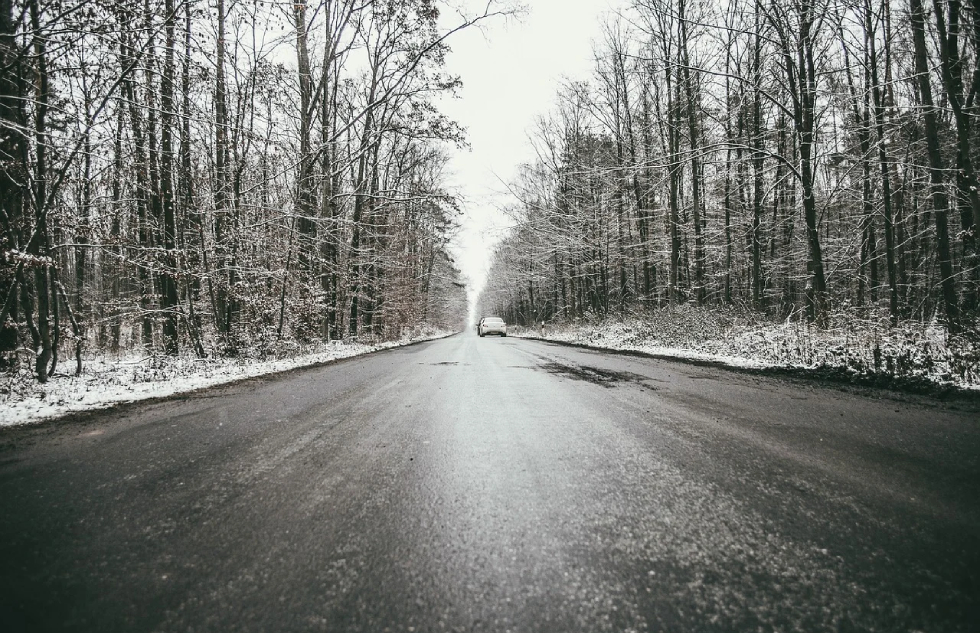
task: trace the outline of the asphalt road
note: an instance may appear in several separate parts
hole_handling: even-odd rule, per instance
[[[0,631],[496,631],[980,631],[980,409],[913,398],[892,398],[687,364],[597,352],[514,338],[492,339],[466,334],[324,366],[62,422],[0,431]]]

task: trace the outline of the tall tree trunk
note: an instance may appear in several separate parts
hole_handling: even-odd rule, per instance
[[[930,72],[926,40],[925,16],[921,0],[910,0],[910,7],[914,52],[914,63],[920,100],[922,105],[922,114],[930,166],[929,171],[937,238],[938,259],[940,268],[942,294],[949,330],[959,331],[959,313],[951,255],[947,215],[949,206],[943,176],[945,168],[940,149],[939,129],[929,76]]]
[[[313,157],[311,153],[312,106],[311,102],[313,91],[308,44],[306,0],[299,0],[293,4],[293,15],[296,41],[298,74],[300,101],[299,108],[299,143],[300,155],[298,159],[297,192],[296,196],[298,220],[297,224],[300,235],[299,254],[298,260],[301,272],[307,275],[311,272],[313,251],[311,247],[315,238],[314,207],[314,188]]]
[[[695,300],[699,304],[703,303],[706,295],[705,280],[705,251],[703,231],[703,169],[701,163],[700,132],[700,112],[699,101],[692,76],[689,48],[688,21],[686,17],[686,0],[679,0],[678,13],[680,32],[679,44],[682,63],[682,76],[685,93],[691,161],[692,218],[694,225],[695,248],[694,253],[694,278],[693,283]]]
[[[333,60],[325,55],[322,83],[321,120],[321,165],[322,181],[320,215],[326,229],[319,237],[321,256],[320,282],[324,297],[324,312],[321,316],[321,338],[327,340],[338,338],[337,325],[338,278],[337,273],[338,260],[337,227],[337,211],[334,196],[335,191],[334,162],[334,136],[336,132],[337,86],[338,82],[332,80]]]
[[[871,110],[869,90],[863,89],[859,95],[852,76],[850,56],[846,44],[843,48],[847,80],[856,124],[862,174],[862,197],[861,242],[859,257],[858,280],[856,303],[859,307],[864,306],[866,299],[865,284],[869,284],[871,297],[875,300],[878,282],[877,267],[877,248],[874,219],[875,215],[872,189],[871,140]],[[869,49],[865,45],[864,72],[865,89],[871,84],[870,58]],[[866,282],[868,269],[870,269],[870,283]]]
[[[200,287],[199,271],[194,270],[194,266],[190,261],[200,262],[204,269],[208,270],[208,249],[203,241],[193,242],[195,235],[201,235],[204,221],[201,212],[195,209],[191,138],[191,83],[190,79],[192,46],[192,24],[191,2],[184,2],[183,55],[181,71],[181,112],[179,166],[176,201],[179,205],[177,213],[177,245],[183,251],[177,265],[184,269],[187,310],[187,328],[197,356],[203,359],[206,355],[200,329],[200,323],[195,304]]]
[[[650,252],[651,248],[651,226],[654,222],[653,214],[648,201],[648,195],[642,195],[638,194],[638,230],[642,244],[643,294],[646,300],[652,300],[656,292],[656,269],[651,260]],[[648,92],[645,87],[642,96],[642,111],[643,115],[642,132],[644,163],[651,163],[654,151]],[[653,180],[652,169],[648,165],[644,170],[644,178],[647,188],[653,187]]]
[[[38,350],[35,366],[35,373],[40,383],[46,382],[49,376],[49,364],[53,355],[50,321],[51,305],[48,254],[49,239],[47,217],[47,154],[48,146],[47,113],[49,105],[49,82],[47,66],[46,41],[40,25],[40,9],[38,0],[30,0],[30,20],[34,31],[33,44],[35,59],[35,163],[33,201],[35,238],[30,241],[28,252],[40,262],[33,268],[38,312],[37,316]]]
[[[163,285],[165,276],[165,258],[160,256],[159,249],[163,241],[157,229],[163,227],[164,213],[164,202],[161,187],[161,148],[158,136],[158,124],[160,120],[157,91],[159,71],[156,56],[155,34],[156,30],[155,11],[149,0],[144,3],[145,17],[145,29],[149,39],[146,54],[145,90],[147,111],[146,141],[148,176],[148,209],[150,217],[145,232],[148,241],[140,245],[144,248],[148,278],[142,290],[143,294],[144,322],[149,323],[160,322],[153,316],[157,308],[162,308]],[[145,336],[143,342],[144,347],[150,350],[154,343],[152,336]]]
[[[945,90],[945,95],[953,114],[956,130],[957,152],[957,185],[966,205],[963,215],[963,225],[966,230],[973,224],[980,225],[980,189],[973,163],[971,145],[971,118],[968,109],[969,103],[974,98],[972,94],[964,102],[962,77],[963,71],[963,60],[959,50],[960,18],[961,7],[960,0],[933,0],[939,46],[941,76]],[[980,17],[980,7],[975,5],[973,18]],[[948,20],[943,8],[944,1],[948,10]]]
[[[109,292],[110,306],[108,315],[109,321],[109,348],[114,353],[118,352],[121,342],[122,318],[120,306],[123,280],[123,265],[124,251],[121,244],[123,205],[122,177],[123,173],[123,141],[125,117],[125,109],[122,99],[118,99],[116,107],[116,127],[113,144],[112,207],[113,212],[109,235],[114,253],[114,258],[110,265],[111,279]]]
[[[732,112],[735,101],[732,95],[731,78],[732,44],[730,40],[726,45],[727,50],[725,57],[725,100],[726,116],[724,122],[724,127],[726,146],[724,187],[723,192],[725,251],[724,302],[728,305],[732,304],[733,297],[732,288],[733,262],[732,218],[733,200],[732,190],[734,165],[733,160],[733,146],[737,145],[737,139],[732,129]]]
[[[373,105],[369,105],[364,117],[363,127],[358,148],[357,169],[354,184],[354,207],[352,217],[352,233],[349,258],[350,285],[349,290],[350,303],[349,318],[349,334],[356,336],[359,330],[359,321],[362,317],[361,302],[363,291],[363,245],[364,237],[362,224],[365,218],[370,216],[371,193],[370,189],[370,159],[375,142],[374,135],[375,114]],[[379,60],[375,59],[372,64],[371,82],[366,95],[365,103],[374,104],[378,88]]]
[[[874,105],[875,122],[881,183],[881,191],[884,225],[886,256],[886,265],[889,288],[889,312],[892,325],[897,326],[899,315],[898,286],[895,252],[896,248],[894,230],[891,184],[889,169],[889,161],[886,150],[885,107],[878,71],[878,57],[872,20],[872,12],[870,0],[866,0],[866,36],[868,45],[871,86]]]
[[[752,270],[752,302],[756,309],[761,309],[763,305],[764,280],[762,266],[762,221],[764,186],[763,180],[764,158],[764,143],[762,125],[762,77],[761,59],[762,55],[761,26],[757,18],[753,52],[753,91],[751,139],[753,180],[751,246]]]
[[[0,137],[0,223],[5,229],[0,240],[7,248],[22,248],[23,235],[26,171],[26,142],[21,134],[2,133]],[[0,130],[15,130],[24,128],[22,72],[21,56],[14,37],[16,26],[14,21],[12,0],[0,0],[0,66],[3,70],[0,74]],[[23,267],[8,261],[6,257],[0,257],[0,305],[4,306],[0,312],[0,370],[7,365],[8,357],[18,346],[18,329],[8,319],[8,315],[16,315],[19,281]]]
[[[669,157],[668,161],[669,169],[669,226],[670,246],[669,299],[671,303],[680,303],[683,297],[680,287],[680,276],[681,246],[679,201],[680,191],[681,173],[679,129],[680,119],[677,105],[679,98],[675,96],[669,78],[667,87],[668,101],[667,105],[668,119],[667,133],[669,150]],[[668,78],[672,70],[668,69]],[[679,96],[679,86],[677,90]]]
[[[218,332],[224,336],[226,350],[230,351],[233,346],[231,335],[231,323],[228,318],[231,290],[225,280],[220,280],[213,286],[212,278],[217,274],[226,275],[229,264],[227,225],[230,202],[229,154],[229,119],[227,105],[227,91],[225,73],[226,41],[226,13],[225,0],[216,0],[217,26],[215,92],[215,153],[214,192],[215,208],[214,227],[215,253],[215,273],[208,275],[214,318]]]
[[[83,143],[82,175],[83,179],[81,195],[80,214],[76,235],[75,262],[75,300],[81,324],[73,321],[79,331],[76,337],[76,355],[78,363],[77,375],[81,373],[82,368],[81,357],[81,349],[84,339],[84,326],[87,309],[86,286],[88,245],[91,231],[92,195],[92,148],[91,129],[93,125],[92,115],[91,88],[88,84],[87,79],[83,79],[83,98],[85,115]]]
[[[823,323],[826,317],[827,289],[823,256],[818,229],[818,219],[815,194],[815,172],[817,73],[814,59],[816,34],[815,29],[824,16],[818,14],[812,0],[802,0],[793,6],[797,21],[795,25],[781,19],[783,9],[774,2],[770,9],[771,23],[778,32],[783,60],[783,67],[793,104],[793,117],[799,148],[799,177],[802,193],[809,259],[807,263],[808,280],[806,294],[807,315],[809,319]]]
[[[163,75],[161,85],[161,139],[160,188],[163,216],[165,266],[161,276],[162,285],[161,306],[163,313],[163,329],[164,347],[167,354],[176,355],[178,351],[178,316],[179,302],[177,288],[178,261],[177,238],[178,232],[173,178],[174,168],[173,132],[175,79],[175,31],[174,0],[165,0],[165,45]]]

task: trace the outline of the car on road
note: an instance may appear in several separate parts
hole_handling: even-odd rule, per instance
[[[480,320],[478,327],[478,333],[481,338],[489,334],[497,334],[506,337],[507,335],[507,327],[505,322],[499,317],[485,317]]]

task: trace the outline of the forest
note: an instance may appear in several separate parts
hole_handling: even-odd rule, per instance
[[[765,0],[744,3],[707,0],[632,0],[627,10],[609,15],[594,46],[594,72],[588,80],[564,82],[551,112],[541,117],[532,133],[537,157],[510,186],[517,200],[508,210],[515,229],[499,244],[479,309],[525,326],[611,319],[683,306],[683,319],[721,309],[776,323],[794,321],[818,329],[865,322],[883,333],[897,327],[940,327],[949,339],[976,341],[980,281],[978,160],[980,156],[980,3],[955,0]]]
[[[300,0],[290,3],[245,0],[0,0],[0,371],[27,367],[43,383],[66,356],[82,371],[85,355],[96,351],[207,358],[267,354],[290,342],[394,339],[424,324],[455,329],[466,310],[466,285],[447,248],[460,217],[459,202],[446,190],[444,172],[450,151],[464,143],[463,130],[438,112],[436,99],[457,89],[460,80],[443,69],[451,35],[495,16],[500,9],[491,1],[480,12],[443,15],[434,0]]]

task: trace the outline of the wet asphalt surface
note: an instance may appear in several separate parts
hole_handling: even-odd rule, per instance
[[[479,338],[469,334],[158,402],[51,423],[0,431],[0,631],[51,631],[979,631],[980,622],[980,408],[842,389],[665,361],[603,353],[528,340]]]

